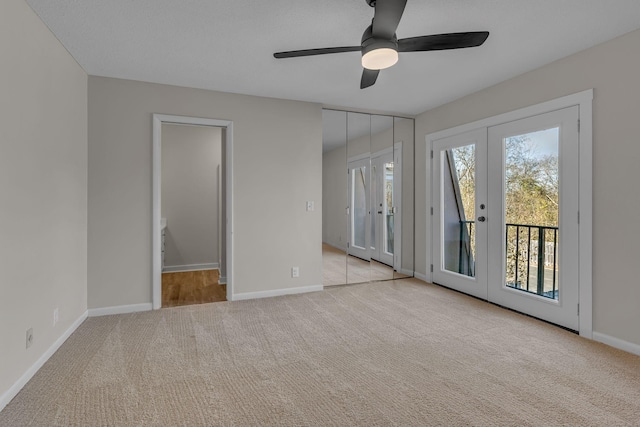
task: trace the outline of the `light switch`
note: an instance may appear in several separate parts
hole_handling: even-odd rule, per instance
[[[314,211],[314,201],[307,201],[306,206],[306,210],[309,212]]]

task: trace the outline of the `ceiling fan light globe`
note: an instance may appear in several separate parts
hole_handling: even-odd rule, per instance
[[[380,70],[388,68],[394,65],[398,62],[398,53],[395,49],[389,48],[378,48],[364,53],[362,57],[362,66],[367,69],[372,70]]]

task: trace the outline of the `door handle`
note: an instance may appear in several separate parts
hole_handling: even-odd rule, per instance
[[[480,216],[479,218],[478,216],[478,221],[481,222],[485,222],[486,218],[484,216]]]

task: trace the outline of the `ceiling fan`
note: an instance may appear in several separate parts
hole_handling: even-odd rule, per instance
[[[407,0],[366,0],[367,4],[375,9],[374,16],[372,23],[364,32],[360,46],[352,46],[299,50],[294,51],[278,52],[274,54],[274,58],[288,58],[347,52],[361,51],[363,71],[360,87],[362,89],[372,86],[376,81],[381,69],[389,68],[398,61],[398,52],[410,52],[444,50],[481,46],[489,36],[488,31],[452,33],[407,38],[398,40],[395,33],[405,8]]]

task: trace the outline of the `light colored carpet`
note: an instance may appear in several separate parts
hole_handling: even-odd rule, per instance
[[[556,425],[640,425],[640,358],[588,340],[547,324],[417,280],[404,280],[332,288],[317,293],[238,302],[229,302],[165,309],[159,311],[88,319],[0,414],[1,426],[120,426],[309,425],[313,426],[440,425]]]

